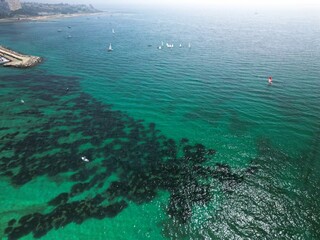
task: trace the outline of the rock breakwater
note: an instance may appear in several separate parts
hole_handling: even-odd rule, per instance
[[[0,45],[0,56],[3,60],[2,62],[3,66],[7,67],[26,68],[32,67],[42,62],[42,58],[40,57],[28,55],[24,55],[20,53],[14,51],[10,49],[4,47]]]

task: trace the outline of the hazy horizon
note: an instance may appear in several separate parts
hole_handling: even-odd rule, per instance
[[[154,5],[173,6],[211,6],[233,6],[237,7],[241,6],[246,7],[290,7],[288,8],[297,7],[297,8],[304,7],[320,7],[320,2],[316,0],[263,0],[259,1],[249,0],[191,0],[178,0],[174,1],[170,0],[155,0],[151,1],[145,0],[111,0],[107,1],[99,0],[92,1],[86,0],[29,0],[31,1],[25,0],[21,2],[30,2],[53,3],[60,3],[81,4],[104,5],[146,5],[150,6]]]

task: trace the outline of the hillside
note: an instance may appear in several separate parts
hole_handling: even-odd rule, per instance
[[[37,3],[29,2],[25,2],[21,3],[22,8],[16,11],[11,11],[1,12],[0,10],[0,18],[16,17],[23,16],[44,16],[48,15],[65,14],[89,13],[93,13],[100,12],[100,11],[96,9],[90,4],[91,5],[77,4],[63,4],[65,3],[53,4]]]

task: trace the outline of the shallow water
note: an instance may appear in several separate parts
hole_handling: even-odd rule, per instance
[[[0,168],[2,193],[0,197],[0,237],[6,239],[149,239],[316,239],[320,237],[319,208],[319,151],[320,121],[319,113],[320,73],[319,16],[313,12],[284,12],[211,10],[200,14],[196,12],[141,10],[124,13],[39,22],[1,24],[0,43],[18,51],[45,57],[44,63],[32,69],[24,70],[0,68],[1,101],[0,134]],[[158,50],[161,41],[175,44],[174,48]],[[267,78],[273,75],[273,85],[268,85]],[[111,41],[114,51],[106,52]],[[89,158],[89,162],[81,161],[82,156]]]

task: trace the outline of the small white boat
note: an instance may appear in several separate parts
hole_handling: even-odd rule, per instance
[[[5,58],[0,56],[0,64],[4,64],[10,62],[9,60]]]
[[[21,103],[24,104],[26,102],[22,99],[21,98]]]
[[[172,44],[166,43],[167,48],[173,48],[175,46]]]
[[[113,51],[111,44],[111,42],[108,49],[109,52]]]
[[[82,155],[81,160],[85,162],[89,162],[89,159],[84,156],[83,157]]]
[[[113,28],[112,31],[113,35],[115,32],[115,30]]]

